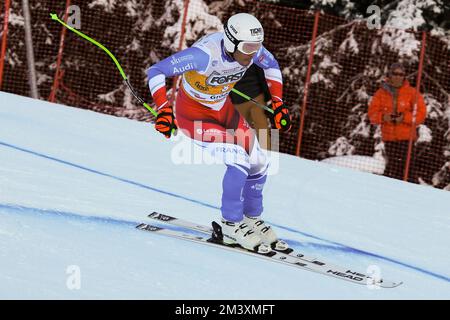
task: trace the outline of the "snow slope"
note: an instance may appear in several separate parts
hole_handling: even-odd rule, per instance
[[[179,136],[169,141],[153,130],[152,125],[35,100],[0,92],[0,298],[53,299],[376,299],[450,299],[450,193],[444,191],[285,155],[279,155],[277,168],[269,178],[265,191],[265,219],[295,248],[337,264],[346,264],[361,271],[376,268],[387,278],[404,281],[403,285],[394,289],[372,289],[329,277],[238,254],[142,232],[134,228],[138,222],[147,221],[146,214],[156,210],[206,224],[220,216],[221,178],[225,168],[221,165],[180,164],[180,148],[189,144]]]
[[[341,167],[345,167],[365,172],[369,172],[379,174],[383,174],[385,169],[385,162],[382,160],[374,157],[353,155],[347,155],[345,156],[339,156],[323,159],[321,162]]]

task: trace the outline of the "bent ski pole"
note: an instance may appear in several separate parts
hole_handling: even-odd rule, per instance
[[[272,109],[267,106],[262,104],[245,94],[234,88],[232,88],[231,91],[237,94],[247,100],[252,102],[261,108],[273,114],[274,112]]]
[[[129,80],[115,56],[104,46],[100,43],[81,32],[63,22],[56,14],[52,13],[50,15],[52,19],[58,22],[79,36],[85,39],[94,44],[105,51],[110,57],[114,62],[126,84],[132,93],[139,102],[149,111],[156,117],[159,114],[152,108],[139,96],[134,88],[129,81]]]
[[[232,91],[247,100],[252,102],[261,108],[269,112],[273,115],[275,111],[265,105],[261,104],[257,101],[243,93],[238,90],[234,88],[232,88]],[[281,124],[285,126],[287,122],[284,118],[282,121],[281,119]]]

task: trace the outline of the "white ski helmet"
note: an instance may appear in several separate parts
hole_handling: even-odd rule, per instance
[[[246,13],[239,13],[230,17],[224,25],[224,46],[227,51],[233,53],[237,50],[246,54],[251,54],[257,52],[260,48],[264,39],[264,32],[261,23],[253,15]]]

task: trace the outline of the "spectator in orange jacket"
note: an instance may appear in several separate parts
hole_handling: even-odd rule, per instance
[[[390,67],[387,79],[382,83],[381,88],[377,90],[372,99],[369,106],[368,113],[369,118],[372,124],[381,125],[382,139],[384,141],[387,164],[384,173],[387,176],[399,179],[403,179],[404,172],[410,136],[412,133],[414,142],[417,138],[417,126],[425,121],[426,113],[426,109],[423,97],[420,93],[418,95],[415,120],[413,129],[413,113],[416,100],[416,89],[410,86],[409,82],[405,78],[405,69],[401,63],[395,63]],[[415,177],[411,172],[410,177]]]

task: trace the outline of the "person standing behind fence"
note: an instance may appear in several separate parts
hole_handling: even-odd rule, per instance
[[[262,148],[269,150],[271,150],[271,143],[270,128],[267,117],[264,110],[252,102],[245,99],[231,91],[230,96],[231,100],[237,110],[256,131],[258,140]],[[244,93],[260,103],[265,105],[266,101],[270,100],[270,92],[265,79],[264,70],[253,63],[245,73],[244,76],[235,86],[236,89]]]
[[[388,76],[386,80],[382,82],[381,88],[376,91],[370,103],[368,110],[368,115],[372,124],[381,125],[382,137],[385,147],[385,151],[387,164],[383,175],[398,179],[403,179],[405,165],[407,157],[410,135],[413,134],[413,141],[417,140],[417,126],[424,122],[426,115],[426,108],[422,95],[418,93],[415,121],[413,129],[413,113],[416,102],[416,89],[410,86],[409,82],[405,79],[405,69],[403,65],[399,63],[395,63],[390,66]],[[410,177],[409,181],[414,181],[414,175],[411,171]]]

